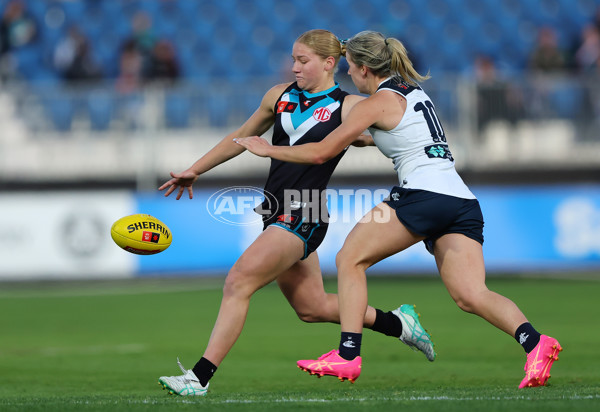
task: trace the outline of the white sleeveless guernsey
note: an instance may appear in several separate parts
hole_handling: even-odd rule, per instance
[[[377,92],[384,90],[392,91],[401,95],[407,100],[406,110],[399,124],[393,129],[386,131],[371,127],[369,130],[376,145],[382,153],[393,161],[394,167],[398,174],[400,187],[410,189],[420,189],[466,199],[476,199],[456,171],[453,158],[448,146],[442,125],[438,118],[433,105],[426,93],[418,86],[411,86],[399,77],[385,79],[379,86]]]

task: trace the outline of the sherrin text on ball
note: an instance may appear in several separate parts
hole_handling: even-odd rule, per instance
[[[128,252],[140,255],[150,255],[162,252],[169,247],[172,241],[172,235],[170,229],[162,222],[158,219],[148,214],[135,214],[121,218],[114,223],[111,228],[111,237],[117,245]]]

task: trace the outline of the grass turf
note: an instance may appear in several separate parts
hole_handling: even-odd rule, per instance
[[[314,378],[296,368],[295,359],[315,357],[337,346],[339,335],[338,325],[301,323],[274,284],[266,287],[253,298],[246,326],[241,337],[212,380],[208,397],[195,399],[167,396],[157,383],[158,376],[180,374],[175,358],[191,369],[206,345],[220,303],[222,279],[176,279],[73,283],[4,284],[0,292],[0,410],[44,411],[91,410],[103,411],[172,410],[321,410],[333,411],[416,408],[420,411],[510,410],[564,410],[593,411],[600,409],[600,364],[595,348],[600,339],[598,325],[600,310],[594,301],[600,293],[600,281],[590,280],[491,278],[487,286],[515,300],[537,329],[558,338],[565,349],[554,366],[548,387],[520,390],[516,388],[523,376],[524,353],[516,341],[475,316],[462,313],[454,304],[438,278],[370,278],[368,299],[373,306],[389,311],[403,303],[416,303],[423,324],[433,336],[438,356],[432,364],[420,353],[413,352],[395,339],[366,330],[363,340],[363,372],[356,384],[341,383],[332,377]],[[328,280],[325,289],[335,291],[335,280]]]

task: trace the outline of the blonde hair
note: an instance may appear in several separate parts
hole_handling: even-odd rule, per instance
[[[335,66],[336,70],[341,57],[343,54],[341,42],[333,33],[327,30],[319,29],[315,29],[306,32],[299,36],[296,41],[307,46],[321,58],[324,59],[331,56],[335,59]]]
[[[376,75],[381,77],[398,76],[402,77],[407,83],[414,85],[430,78],[429,74],[424,76],[420,74],[415,70],[404,45],[398,40],[394,38],[386,38],[382,33],[371,31],[363,31],[353,36],[345,42],[345,49],[350,55],[353,62],[359,66],[364,66],[368,68]]]

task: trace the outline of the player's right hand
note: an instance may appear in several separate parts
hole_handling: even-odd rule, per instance
[[[169,196],[173,191],[178,190],[176,198],[178,200],[182,197],[184,190],[187,189],[190,200],[193,198],[193,183],[198,179],[199,175],[189,170],[179,173],[169,172],[172,178],[160,186],[158,190],[162,190],[167,189],[165,193],[165,197]]]

